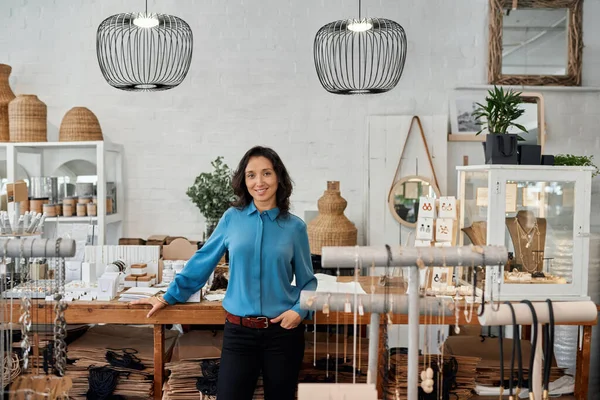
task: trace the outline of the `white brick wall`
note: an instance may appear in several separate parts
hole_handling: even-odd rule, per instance
[[[95,43],[96,28],[103,19],[115,13],[142,10],[143,1],[3,0],[0,5],[0,61],[13,66],[11,84],[15,93],[35,93],[48,105],[49,139],[55,140],[64,113],[74,105],[88,106],[99,118],[106,138],[125,145],[127,217],[124,235],[146,237],[154,232],[200,238],[204,220],[184,193],[197,174],[210,168],[210,161],[222,154],[232,168],[247,149],[256,143],[271,146],[279,152],[295,180],[294,211],[302,217],[305,210],[314,209],[327,180],[341,180],[344,197],[349,201],[347,213],[363,234],[363,147],[367,115],[404,114],[437,115],[446,113],[449,91],[458,86],[486,83],[487,0],[363,1],[365,14],[393,19],[405,27],[410,45],[403,79],[393,92],[376,96],[338,97],[323,91],[316,77],[312,56],[313,35],[323,25],[334,20],[355,16],[356,4],[348,1],[287,1],[275,0],[149,1],[150,11],[174,14],[185,19],[194,31],[194,54],[190,73],[181,87],[162,93],[127,93],[111,88],[103,79],[96,60]],[[597,128],[600,124],[598,93],[545,92],[549,135],[548,152],[598,153]],[[600,2],[585,1],[584,85],[600,85],[600,28],[591,16],[600,14]],[[449,166],[462,163],[462,154],[469,154],[472,162],[482,159],[480,145],[450,144]],[[600,201],[594,201],[594,212],[600,215]],[[455,187],[451,170],[449,188]],[[600,217],[593,222],[600,226]]]

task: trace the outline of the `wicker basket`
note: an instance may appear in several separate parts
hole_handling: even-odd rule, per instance
[[[103,140],[102,131],[98,120],[94,113],[87,108],[83,107],[74,107],[66,113],[61,123],[59,134],[59,141],[99,141]]]
[[[15,96],[9,85],[9,78],[12,68],[8,65],[4,64],[0,64],[0,142],[8,142],[10,138],[9,133],[9,126],[8,105],[15,97]]]
[[[327,183],[327,189],[318,201],[319,215],[307,225],[309,241],[309,244],[312,254],[320,255],[323,246],[353,246],[357,244],[357,229],[353,223],[343,214],[347,206],[347,201],[341,197],[339,187],[339,181],[331,181]]]
[[[15,99],[10,102],[8,107],[10,139],[11,142],[47,142],[47,106],[35,95],[18,95]]]

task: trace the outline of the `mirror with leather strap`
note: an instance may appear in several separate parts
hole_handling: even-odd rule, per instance
[[[411,121],[394,177],[394,181],[392,184],[388,194],[388,203],[389,209],[393,217],[401,224],[409,228],[415,228],[418,217],[420,197],[439,198],[441,195],[431,156],[429,150],[422,124],[418,116],[414,116]],[[416,122],[418,126],[430,169],[432,174],[432,179],[421,175],[401,176],[400,171],[401,162],[413,125]]]

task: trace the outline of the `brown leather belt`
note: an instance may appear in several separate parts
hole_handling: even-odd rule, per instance
[[[271,325],[269,317],[241,317],[234,315],[230,313],[226,313],[226,320],[233,324],[239,325],[250,328],[257,329],[266,329]]]

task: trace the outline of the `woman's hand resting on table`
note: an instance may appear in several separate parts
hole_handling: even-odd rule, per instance
[[[134,300],[129,304],[148,304],[152,306],[152,308],[147,315],[147,318],[151,317],[154,313],[161,309],[166,307],[167,305],[160,300],[156,297],[151,297],[147,298]]]
[[[271,323],[276,323],[280,322],[281,327],[285,329],[293,329],[297,327],[302,321],[302,319],[298,313],[292,310],[288,310],[281,314],[275,318],[270,320]]]

